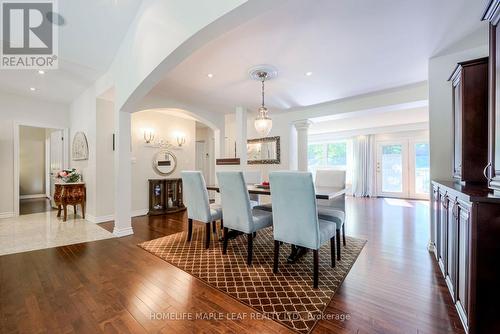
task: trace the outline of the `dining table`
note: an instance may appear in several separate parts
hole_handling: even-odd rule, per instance
[[[322,186],[320,187],[315,187],[315,191],[316,199],[327,200],[336,200],[341,198],[345,198],[347,188],[343,187],[328,187]],[[270,186],[264,186],[260,184],[247,184],[247,189],[250,194],[262,195],[267,196],[271,196],[272,194]],[[287,260],[290,264],[295,262],[307,253],[307,249],[303,247],[292,245],[290,254]],[[220,192],[220,189],[218,185],[207,185],[206,188],[212,191]],[[230,238],[234,238],[241,234],[235,231],[230,234]]]
[[[346,194],[347,188],[343,187],[326,187],[315,187],[315,193],[317,199],[328,200],[332,200],[341,197]],[[250,194],[263,195],[272,195],[270,187],[265,187],[260,185],[252,184],[247,184],[247,189]],[[219,185],[207,185],[206,189],[219,192],[220,190]]]

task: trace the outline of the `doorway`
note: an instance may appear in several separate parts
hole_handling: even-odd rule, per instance
[[[54,207],[53,198],[55,187],[55,177],[59,171],[65,167],[67,159],[66,152],[67,145],[64,140],[67,130],[31,125],[15,124],[14,130],[15,134],[14,139],[14,152],[16,159],[14,159],[14,205],[16,215],[21,215],[51,211]]]
[[[419,199],[429,199],[430,177],[429,142],[425,139],[400,139],[396,140],[377,142],[376,177],[377,191],[377,195],[381,197],[389,197]]]
[[[207,146],[205,141],[201,141],[196,141],[195,152],[196,152],[195,165],[195,169],[202,172],[203,175],[205,180],[209,180],[209,177],[207,165],[208,164],[207,157]]]

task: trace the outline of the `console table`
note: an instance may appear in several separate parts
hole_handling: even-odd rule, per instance
[[[55,183],[54,201],[58,209],[57,217],[61,217],[61,210],[65,211],[64,212],[63,221],[67,221],[67,205],[73,205],[75,216],[77,212],[77,205],[80,205],[82,210],[82,218],[85,219],[86,190],[85,183],[81,182],[77,182],[75,183]]]

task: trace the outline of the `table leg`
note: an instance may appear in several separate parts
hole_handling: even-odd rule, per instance
[[[57,217],[61,217],[61,212],[62,208],[60,204],[58,205],[57,206],[58,212],[57,213]]]
[[[82,208],[82,218],[85,219],[85,202],[84,200],[81,204]]]
[[[74,215],[76,219],[77,213],[77,206],[75,205],[73,205],[74,211]]]
[[[287,259],[287,262],[290,263],[294,263],[296,262],[306,254],[307,254],[308,250],[307,248],[299,246],[293,245],[291,245],[291,252]]]
[[[64,213],[63,220],[65,223],[67,219],[67,205],[65,204],[64,203],[63,208]]]

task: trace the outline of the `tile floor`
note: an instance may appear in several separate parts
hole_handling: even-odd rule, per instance
[[[63,222],[57,215],[57,211],[50,211],[48,212],[38,213],[3,219],[0,219],[0,255],[4,255],[67,245],[98,240],[113,238],[113,234],[95,224],[89,222],[78,217],[74,218],[73,214],[69,214],[67,222]]]

